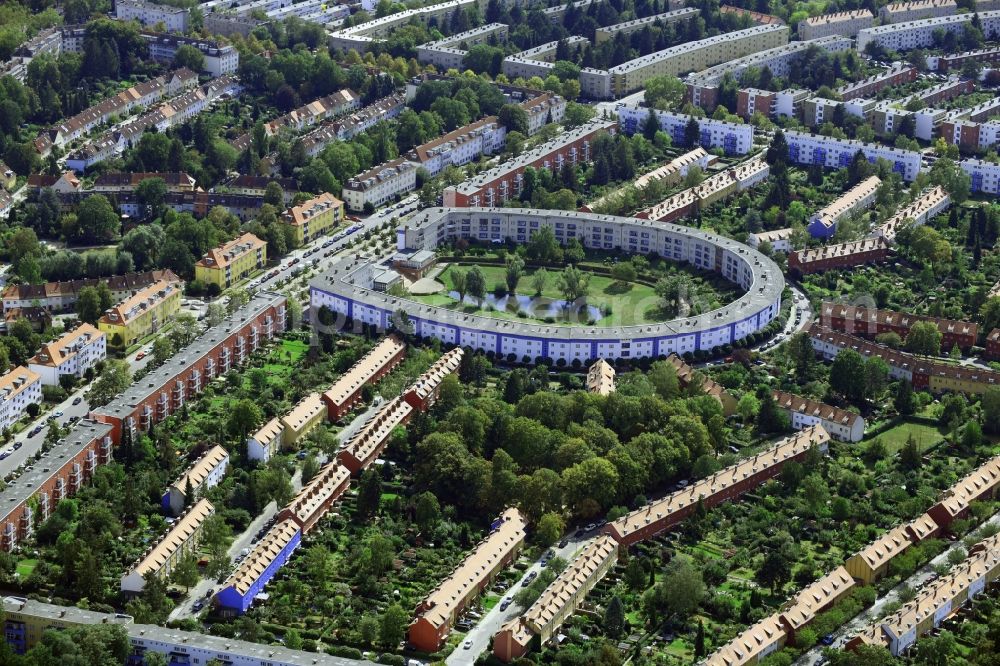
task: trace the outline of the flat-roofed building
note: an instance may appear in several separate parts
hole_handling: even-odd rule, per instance
[[[737,400],[725,388],[704,374],[695,370],[676,354],[670,354],[665,361],[672,366],[682,387],[686,388],[694,383],[700,387],[701,391],[719,401],[722,406],[724,414],[728,416],[736,413]]]
[[[792,233],[792,228],[786,228],[750,234],[748,237],[747,244],[755,248],[759,249],[762,243],[767,243],[773,251],[787,253],[792,249],[791,243]]]
[[[121,578],[121,592],[137,594],[144,590],[148,576],[154,576],[162,580],[168,579],[182,558],[197,548],[206,519],[215,513],[214,507],[208,500],[203,498],[184,512],[161,539],[154,543],[131,569]]]
[[[361,398],[361,391],[365,385],[376,382],[394,369],[405,358],[406,346],[401,339],[393,335],[389,335],[381,340],[334,383],[322,396],[328,410],[329,421],[337,421],[347,414]]]
[[[972,193],[981,192],[995,195],[1000,193],[1000,165],[988,161],[970,158],[959,162],[959,166],[970,176]]]
[[[598,27],[595,33],[595,43],[600,44],[611,39],[618,34],[630,34],[657,23],[664,25],[687,20],[697,15],[698,10],[694,8],[684,8],[631,20],[605,27]]]
[[[502,661],[509,662],[521,657],[528,652],[532,640],[537,636],[542,645],[546,644],[556,633],[569,616],[582,604],[586,596],[614,565],[617,560],[618,544],[610,537],[602,534],[589,543],[569,564],[522,615],[503,625],[493,638],[493,654]]]
[[[755,455],[713,474],[642,508],[636,510],[608,524],[603,530],[625,547],[651,538],[673,527],[695,511],[699,503],[707,509],[736,498],[778,475],[788,461],[801,459],[814,447],[823,452],[827,451],[830,436],[821,425],[816,425],[780,441],[773,446]]]
[[[587,374],[585,382],[585,387],[589,393],[605,396],[609,395],[615,391],[615,370],[608,362],[603,359],[597,359],[590,367]]]
[[[195,277],[206,284],[214,284],[225,289],[249,276],[253,271],[264,268],[267,261],[267,242],[250,233],[245,233],[237,238],[211,250],[195,264]]]
[[[946,211],[952,204],[950,197],[942,187],[936,186],[925,191],[912,202],[901,208],[891,217],[874,230],[874,235],[880,236],[889,242],[893,243],[899,231],[909,225],[917,226],[925,224],[929,220]]]
[[[206,490],[218,484],[226,473],[230,459],[229,453],[221,445],[216,445],[203,454],[178,477],[168,488],[162,498],[163,507],[175,515],[179,515],[184,509]],[[188,498],[187,493],[189,489],[194,495]]]
[[[1000,455],[989,460],[947,490],[940,501],[929,509],[927,513],[942,529],[946,529],[956,520],[965,517],[968,513],[972,503],[992,499],[997,495],[997,490],[1000,485]]]
[[[127,347],[144,337],[159,330],[162,326],[171,321],[180,308],[182,286],[180,282],[163,279],[141,290],[106,311],[98,321],[98,328],[109,336],[112,346]]]
[[[857,442],[864,438],[865,419],[859,414],[807,398],[782,391],[774,390],[772,396],[778,407],[788,414],[792,426],[800,430],[818,423],[836,439],[849,442]]]
[[[247,438],[248,459],[266,462],[282,448],[285,427],[280,417],[274,417],[255,432]]]
[[[188,9],[133,0],[117,0],[114,6],[116,18],[122,21],[137,20],[142,26],[152,26],[161,23],[171,32],[183,33],[187,30],[189,15]]]
[[[43,399],[41,375],[23,366],[18,366],[0,377],[0,429],[8,428],[18,421],[31,403],[40,405]]]
[[[883,24],[904,22],[923,19],[952,15],[957,13],[958,6],[955,0],[917,0],[913,2],[898,2],[885,5],[879,11],[879,15]]]
[[[316,197],[291,208],[282,216],[281,222],[292,227],[296,241],[300,245],[304,245],[327,233],[343,221],[344,217],[344,202],[329,193],[325,192]]]
[[[440,650],[458,616],[493,580],[500,571],[512,563],[523,545],[526,534],[526,521],[517,508],[507,508],[491,526],[490,531],[462,561],[447,579],[443,581],[418,604],[414,618],[408,629],[408,642],[421,651],[432,653]]]
[[[873,339],[881,334],[892,332],[905,339],[913,325],[917,323],[932,323],[942,335],[942,349],[949,350],[956,345],[964,350],[976,344],[979,332],[978,324],[971,322],[946,319],[854,305],[824,301],[821,306],[819,319],[822,325],[836,331]]]
[[[929,47],[934,45],[937,34],[950,32],[959,35],[971,24],[973,13],[950,15],[881,25],[860,30],[857,35],[857,51],[862,52],[871,44],[884,49],[902,51]],[[984,33],[992,35],[1000,26],[1000,11],[982,11],[977,14]]]
[[[900,149],[873,143],[868,143],[789,130],[784,133],[789,146],[789,158],[792,163],[809,165],[815,164],[828,168],[843,168],[848,167],[860,150],[871,163],[883,158],[892,165],[892,170],[900,175],[907,182],[913,181],[921,169],[922,157],[920,152]]]
[[[226,580],[213,599],[215,605],[223,614],[241,615],[247,611],[256,597],[290,557],[301,541],[302,532],[294,520],[282,520],[274,525]]]
[[[878,190],[882,181],[876,176],[871,176],[856,185],[832,202],[813,214],[807,226],[809,233],[815,238],[830,238],[835,233],[837,224],[840,220],[874,204]]]
[[[279,512],[277,521],[289,520],[299,526],[303,535],[308,534],[322,518],[326,516],[330,509],[349,487],[351,476],[350,471],[336,460],[325,465],[315,477],[309,481],[289,504]]]
[[[550,123],[560,123],[565,114],[566,100],[557,94],[550,92],[545,93],[530,97],[520,103],[520,107],[524,109],[528,115],[528,137],[537,134],[545,126]]]
[[[738,7],[726,4],[724,4],[719,7],[720,14],[728,14],[748,17],[755,25],[783,25],[786,23],[779,17],[750,10],[742,7]]]
[[[302,439],[327,417],[327,409],[321,396],[318,392],[313,392],[301,399],[281,420],[284,429],[282,438],[283,446],[287,448],[299,443]]]
[[[788,270],[794,274],[805,275],[835,269],[850,268],[872,263],[879,263],[887,260],[889,255],[889,243],[879,236],[855,241],[793,251],[788,254]]]
[[[753,127],[748,124],[741,124],[707,118],[694,118],[699,127],[699,145],[705,149],[721,148],[728,155],[742,155],[748,153],[753,147]],[[623,132],[630,135],[642,129],[651,113],[655,113],[660,126],[664,132],[671,136],[674,145],[686,145],[686,128],[693,117],[681,114],[640,107],[624,106],[618,109],[619,124]]]
[[[785,644],[788,638],[787,631],[780,621],[779,615],[775,614],[760,620],[731,641],[715,651],[702,662],[703,666],[743,666],[757,663],[767,656],[781,649]]]
[[[413,407],[401,398],[394,398],[383,405],[347,442],[338,454],[338,461],[354,475],[357,475],[373,463],[381,454],[389,442],[389,438],[396,428],[405,425],[413,415]]]
[[[917,79],[919,74],[918,69],[903,63],[895,63],[888,69],[858,81],[846,84],[836,89],[840,101],[848,101],[860,98],[873,96],[882,89],[911,82]]]
[[[366,204],[377,207],[415,189],[417,165],[405,158],[398,158],[379,165],[350,179],[343,187],[342,197],[351,211],[364,211]]]
[[[79,379],[98,362],[106,358],[106,346],[107,336],[91,324],[82,323],[75,329],[65,334],[55,341],[43,344],[38,353],[28,361],[28,368],[39,375],[43,385],[59,385],[60,376],[68,375]]]
[[[875,16],[867,9],[845,11],[811,17],[800,21],[797,29],[800,40],[809,40],[832,35],[839,35],[849,37],[855,37],[861,29],[873,27]]]
[[[992,65],[1000,62],[1000,48],[993,47],[937,56],[927,56],[928,69],[941,73],[947,73],[953,70],[960,70],[966,62],[981,63],[985,65]]]
[[[403,399],[415,409],[425,411],[433,405],[437,398],[440,390],[441,384],[446,377],[457,372],[461,364],[465,351],[460,347],[456,347],[441,356],[430,368],[413,382],[404,392]]]

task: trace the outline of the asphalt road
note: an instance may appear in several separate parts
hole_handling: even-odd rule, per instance
[[[467,633],[462,642],[446,660],[446,666],[470,666],[475,663],[480,654],[491,649],[492,638],[502,625],[526,611],[515,603],[511,603],[505,611],[501,611],[499,602]],[[571,536],[567,537],[569,543],[564,547],[554,549],[557,556],[569,562],[575,555],[580,550],[599,534],[599,530],[595,530],[578,538]],[[538,559],[528,568],[520,580],[505,593],[504,598],[513,597],[523,586],[525,578],[533,572],[540,573],[543,569]],[[471,641],[471,645],[468,649],[464,646]]]

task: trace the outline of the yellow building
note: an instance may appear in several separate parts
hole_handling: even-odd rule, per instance
[[[282,222],[291,226],[294,231],[295,238],[298,245],[303,245],[327,233],[343,221],[344,217],[344,202],[329,193],[324,193],[319,196],[289,209],[282,217]]]
[[[285,447],[290,447],[297,443],[326,418],[328,412],[319,392],[314,392],[305,397],[286,415],[280,419],[284,427],[282,439]]]
[[[215,284],[224,289],[244,279],[254,271],[263,268],[267,261],[267,243],[249,232],[210,251],[195,264],[195,278],[206,284]]]
[[[145,336],[156,331],[172,318],[180,308],[181,292],[181,285],[180,281],[161,280],[139,291],[105,312],[98,322],[98,329],[107,334],[110,344],[120,346],[128,346]]]

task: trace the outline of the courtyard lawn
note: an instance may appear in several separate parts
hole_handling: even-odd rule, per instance
[[[24,559],[17,562],[16,572],[21,579],[25,579],[31,575],[38,563],[38,559]]]
[[[649,313],[657,311],[661,302],[651,286],[633,282],[624,285],[607,276],[590,273],[591,277],[586,300],[588,306],[598,308],[604,313],[609,306],[612,314],[596,320],[594,326],[627,325],[657,321],[648,317]],[[501,265],[478,265],[484,276],[488,295],[492,293],[495,285],[504,284],[505,270]],[[411,296],[414,300],[434,306],[457,308],[458,302],[446,293]],[[465,305],[462,311],[507,319],[525,319],[514,312],[495,309],[481,309],[471,305]],[[544,300],[561,300],[562,296],[557,287],[557,271],[548,269],[549,277],[541,295]],[[519,296],[534,296],[531,278],[537,269],[528,267],[519,284],[517,292]],[[452,275],[455,265],[450,265],[437,278],[449,292],[454,290]],[[458,266],[459,270],[468,271],[471,266]],[[571,324],[586,324],[572,320]]]
[[[865,443],[876,437],[882,442],[890,454],[894,454],[904,446],[911,434],[913,436],[922,452],[943,441],[944,437],[938,428],[927,424],[912,422],[904,422],[874,437],[866,438]]]

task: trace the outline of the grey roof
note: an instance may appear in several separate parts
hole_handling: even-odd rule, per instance
[[[0,494],[0,522],[5,522],[10,513],[37,492],[38,488],[59,472],[68,459],[74,456],[81,447],[95,439],[108,435],[112,429],[111,425],[84,419],[78,422],[68,434],[39,460],[31,464],[31,469],[9,483]]]
[[[227,317],[218,325],[206,331],[187,347],[177,352],[161,366],[153,370],[139,381],[134,383],[121,395],[106,406],[94,409],[92,413],[111,416],[121,419],[132,414],[136,406],[151,395],[161,390],[164,385],[187,367],[206,355],[217,345],[244,323],[278,302],[285,300],[285,296],[274,292],[261,291],[256,293],[246,305],[232,315]]]
[[[145,624],[135,624],[132,617],[124,614],[111,614],[52,604],[16,597],[4,597],[3,608],[6,613],[16,613],[71,624],[122,624],[134,643],[139,639],[157,642],[167,648],[185,648],[216,652],[218,657],[226,663],[236,660],[240,663],[267,663],[273,666],[352,666],[371,665],[370,661],[337,657],[320,652],[314,653],[274,646]]]
[[[761,25],[737,31],[722,34],[696,41],[682,44],[649,54],[626,62],[609,69],[612,74],[622,74],[645,67],[654,62],[679,55],[685,52],[704,48],[729,41],[735,41],[758,34],[764,34],[783,31],[787,33],[790,29],[786,25]]]
[[[567,211],[508,208],[434,208],[411,217],[405,226],[411,228],[435,224],[450,216],[470,216],[480,214],[528,215],[616,224],[625,224],[647,229],[657,229],[711,243],[733,253],[744,260],[753,270],[753,280],[748,291],[739,298],[721,308],[696,316],[649,324],[607,327],[571,326],[503,319],[466,313],[377,292],[346,280],[354,273],[367,265],[367,261],[353,257],[345,257],[311,280],[309,288],[343,296],[391,311],[403,309],[411,316],[502,335],[557,338],[564,341],[610,339],[630,339],[689,334],[735,323],[761,310],[779,299],[785,285],[781,270],[773,261],[757,251],[737,241],[696,229],[658,221]]]

